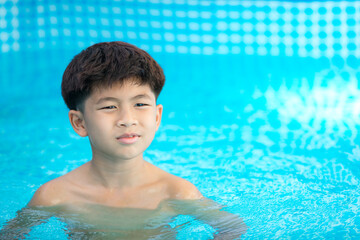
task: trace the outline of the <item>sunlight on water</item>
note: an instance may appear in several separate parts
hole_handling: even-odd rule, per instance
[[[360,92],[357,88],[357,79],[352,79],[348,82],[337,81],[337,79],[325,84],[328,86],[321,86],[321,80],[317,78],[313,87],[310,89],[306,79],[301,82],[299,89],[288,89],[283,85],[276,91],[270,87],[266,91],[264,95],[266,99],[269,110],[276,109],[279,113],[281,121],[285,124],[289,124],[293,120],[297,121],[301,126],[302,129],[306,129],[310,125],[315,133],[320,130],[322,124],[325,124],[325,132],[331,133],[336,127],[338,135],[342,135],[348,127],[354,132],[356,132],[356,126],[359,122],[360,104]],[[260,93],[255,96],[259,97]],[[296,82],[293,84],[296,86]]]

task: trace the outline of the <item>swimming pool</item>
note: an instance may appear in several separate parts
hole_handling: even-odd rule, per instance
[[[158,101],[164,105],[164,114],[161,126],[153,143],[146,153],[146,158],[159,167],[194,183],[205,196],[227,206],[227,210],[242,217],[249,229],[243,237],[247,239],[354,239],[360,237],[360,194],[359,183],[360,167],[359,128],[360,98],[358,82],[359,77],[359,20],[355,19],[360,10],[358,2],[316,2],[208,1],[154,1],[91,2],[87,5],[75,4],[65,1],[58,5],[42,2],[35,5],[17,1],[1,1],[1,68],[0,133],[1,178],[0,224],[13,217],[29,200],[34,192],[42,183],[59,176],[84,163],[91,157],[87,140],[79,138],[72,130],[67,118],[67,110],[60,96],[61,74],[73,55],[93,42],[115,40],[129,41],[148,51],[164,68],[167,81]],[[28,239],[66,239],[65,225],[57,219],[53,218],[32,230]],[[210,239],[213,229],[190,219],[178,233],[180,239]]]

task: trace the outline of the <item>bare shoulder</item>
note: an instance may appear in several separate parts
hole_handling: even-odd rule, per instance
[[[44,184],[40,187],[37,190],[28,204],[28,206],[51,206],[59,204],[63,203],[62,202],[64,191],[64,182],[63,177],[59,177]]]
[[[199,199],[203,198],[203,196],[196,186],[190,182],[182,178],[170,174],[169,179],[170,187],[169,189],[171,194],[171,198],[178,199]]]
[[[33,197],[28,204],[28,206],[51,206],[63,204],[70,200],[70,202],[73,198],[71,193],[74,188],[74,182],[78,182],[78,180],[83,178],[83,173],[85,164],[77,168],[64,175],[54,179],[42,185],[35,193]]]
[[[196,186],[190,182],[184,179],[169,173],[165,171],[158,168],[161,173],[163,182],[166,183],[167,189],[168,194],[171,199],[184,199],[182,200],[189,199],[187,200],[195,199],[199,199],[203,198],[203,196]]]

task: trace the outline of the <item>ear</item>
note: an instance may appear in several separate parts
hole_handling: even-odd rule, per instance
[[[162,116],[163,109],[163,105],[160,104],[155,107],[157,108],[156,111],[157,109],[156,116],[156,131],[157,131],[160,125],[161,120]]]
[[[84,137],[88,135],[85,126],[83,113],[82,113],[79,111],[74,110],[70,110],[69,113],[69,119],[72,126],[74,130],[79,136]]]

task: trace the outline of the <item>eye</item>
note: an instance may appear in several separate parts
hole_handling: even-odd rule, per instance
[[[141,107],[148,106],[148,104],[142,103],[136,103],[135,106],[137,107]]]
[[[116,106],[110,105],[112,106],[107,106],[100,109],[116,109]]]

